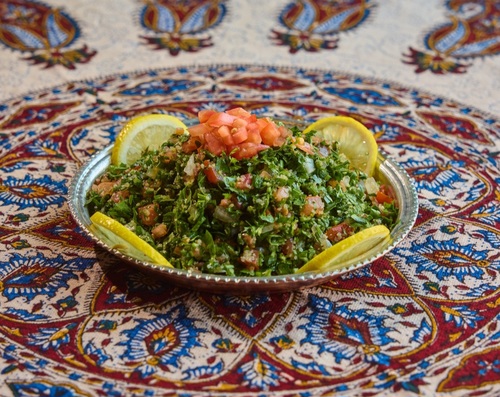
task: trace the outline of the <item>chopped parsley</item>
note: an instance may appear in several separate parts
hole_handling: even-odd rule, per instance
[[[217,156],[205,150],[186,153],[181,146],[188,138],[181,135],[164,144],[160,150],[147,152],[132,166],[112,166],[97,180],[87,196],[87,203],[90,214],[100,211],[122,223],[158,250],[177,268],[213,274],[244,276],[263,276],[289,274],[293,273],[317,254],[338,241],[363,229],[380,224],[392,228],[396,220],[397,210],[394,201],[378,203],[373,188],[374,180],[358,170],[352,169],[347,158],[337,151],[335,144],[313,141],[312,135],[304,136],[296,127],[283,146],[269,148],[250,158],[238,160],[226,153]],[[366,188],[368,178],[372,189]]]

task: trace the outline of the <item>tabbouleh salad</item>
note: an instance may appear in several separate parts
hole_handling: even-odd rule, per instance
[[[212,274],[243,276],[263,276],[291,274],[320,252],[341,240],[363,229],[383,223],[391,230],[397,218],[397,204],[377,181],[358,170],[352,168],[347,158],[337,150],[336,144],[319,140],[314,134],[304,135],[297,126],[289,129],[266,118],[279,132],[279,136],[271,144],[259,143],[258,149],[247,153],[239,147],[227,145],[222,150],[215,150],[205,143],[210,140],[194,128],[191,134],[175,134],[157,150],[145,152],[139,160],[131,165],[112,165],[94,184],[87,197],[87,204],[90,214],[100,211],[120,222],[150,244],[177,268]]]

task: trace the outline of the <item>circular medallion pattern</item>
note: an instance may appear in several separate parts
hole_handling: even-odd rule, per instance
[[[5,384],[14,395],[113,396],[129,395],[140,396],[222,396],[258,394],[262,396],[331,395],[339,391],[345,396],[393,394],[399,392],[440,396],[453,391],[464,397],[472,389],[484,396],[493,396],[500,383],[499,347],[500,227],[500,119],[433,94],[397,84],[333,71],[251,65],[209,65],[171,68],[116,75],[62,85],[0,103],[0,366]],[[421,205],[417,222],[407,238],[391,252],[372,264],[318,286],[297,292],[252,296],[227,296],[185,290],[123,264],[118,259],[93,245],[76,227],[67,204],[68,185],[80,165],[99,149],[111,144],[124,122],[135,115],[156,112],[169,113],[186,120],[207,108],[224,109],[242,105],[254,113],[310,121],[330,114],[351,115],[372,130],[381,148],[398,161],[415,180]]]

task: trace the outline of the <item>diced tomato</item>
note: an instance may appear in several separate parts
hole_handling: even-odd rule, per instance
[[[203,169],[203,171],[209,182],[213,184],[217,184],[223,180],[223,176],[217,171],[214,165],[209,165],[209,166]]]
[[[314,152],[311,146],[308,142],[305,142],[300,144],[296,143],[295,146],[304,152],[311,155],[315,153]]]
[[[246,120],[251,119],[253,115],[251,113],[244,109],[240,107],[238,107],[226,111],[227,114]]]
[[[259,131],[263,130],[267,125],[269,123],[269,119],[267,118],[262,118],[258,119],[254,122],[257,124]]]
[[[281,186],[277,188],[273,194],[274,199],[278,202],[285,200],[290,196],[290,188],[286,186]]]
[[[229,126],[224,125],[220,127],[217,130],[218,135],[220,136],[225,145],[233,145],[235,144],[232,134],[231,136],[231,131]]]
[[[282,138],[287,138],[285,137],[291,136],[291,133],[289,129],[288,129],[284,126],[279,126],[278,129]]]
[[[331,227],[327,229],[325,233],[327,238],[333,243],[338,242],[344,239],[349,236],[353,233],[353,230],[351,226],[344,222],[343,222],[339,224]]]
[[[236,180],[235,187],[240,190],[250,190],[252,186],[252,175],[250,174],[245,174],[243,175],[242,175]]]
[[[246,127],[248,125],[248,121],[245,121],[247,120],[240,118],[236,118],[238,119],[235,119],[232,125],[235,128]]]
[[[113,192],[111,196],[111,200],[116,203],[120,202],[126,199],[130,196],[130,191],[126,190],[118,190],[120,191]]]
[[[192,138],[193,137],[203,137],[206,133],[210,132],[210,129],[204,124],[198,124],[188,128],[188,131]]]
[[[269,121],[267,125],[261,130],[261,134],[263,143],[270,146],[274,146],[276,141],[281,134],[277,127],[273,122]]]
[[[226,125],[231,126],[236,118],[236,117],[231,115],[224,112],[219,112],[221,113],[215,113],[209,117],[209,118],[206,122],[206,123],[208,127],[219,127],[223,125]]]
[[[241,236],[242,240],[245,242],[246,246],[253,249],[254,248],[255,248],[256,241],[256,237],[254,236],[252,236],[246,233],[242,233]]]
[[[277,138],[276,141],[275,141],[273,146],[278,147],[282,146],[286,141],[286,138],[281,136]]]
[[[201,137],[191,137],[190,139],[182,144],[182,150],[186,153],[191,153],[195,151],[200,147],[204,146],[204,142],[200,141]]]
[[[253,157],[261,151],[269,148],[269,146],[261,144],[255,144],[246,142],[232,148],[236,150],[233,153],[233,157],[239,160]]]
[[[117,182],[118,181],[105,181],[100,183],[92,185],[92,190],[96,192],[101,196],[103,197],[112,193],[114,187]]]
[[[221,153],[225,152],[226,146],[220,137],[213,132],[212,132],[205,134],[205,139],[207,148],[210,152],[217,156],[223,154]]]
[[[256,123],[252,123],[247,125],[248,136],[246,141],[250,143],[254,143],[258,144],[262,143],[262,138],[260,132]]]
[[[314,216],[323,214],[324,210],[324,204],[320,196],[307,196],[306,198],[306,202],[303,207],[301,211],[301,215],[308,216]]]
[[[200,122],[201,123],[205,123],[212,115],[216,113],[216,111],[212,109],[203,109],[205,110],[200,110],[198,113],[198,118]]]
[[[242,143],[246,141],[248,137],[248,132],[245,126],[233,130],[235,130],[236,131],[232,132],[232,138],[235,145]]]
[[[221,125],[217,130],[218,133],[221,138],[223,138],[229,135],[231,135],[231,131],[230,127],[226,125]]]
[[[142,224],[146,226],[153,226],[156,222],[156,220],[158,216],[158,208],[157,204],[153,203],[152,204],[148,204],[138,208],[138,216]]]
[[[290,238],[286,240],[285,244],[281,247],[281,251],[285,256],[290,257],[293,255],[294,251],[294,244],[292,239]]]
[[[166,164],[172,161],[174,161],[177,157],[177,153],[174,148],[166,147],[163,151],[163,162]]]
[[[259,260],[260,252],[256,249],[245,249],[240,257],[240,261],[247,269],[251,270],[255,270],[259,268]]]
[[[241,209],[243,205],[238,199],[238,197],[234,194],[232,194],[230,198],[225,198],[221,199],[220,203],[218,204],[222,207],[227,208],[232,205],[237,209]]]
[[[230,153],[237,159],[241,159],[253,157],[263,150],[267,149],[271,146],[281,146],[290,134],[289,130],[282,126],[278,127],[270,118],[259,118],[240,107],[221,112],[207,109],[198,112],[199,124],[188,128],[191,138],[183,144],[183,150],[187,153],[203,148],[216,155],[224,153]]]
[[[152,237],[156,240],[163,237],[167,235],[168,231],[168,230],[165,224],[163,223],[161,223],[154,227],[151,231]]]
[[[376,201],[380,204],[389,203],[389,204],[393,202],[394,200],[393,198],[386,194],[381,191],[378,191],[376,195]]]
[[[391,204],[390,203],[394,202],[394,198],[392,197],[388,191],[387,187],[385,185],[381,185],[379,190],[376,195],[376,201],[380,204],[387,203]]]

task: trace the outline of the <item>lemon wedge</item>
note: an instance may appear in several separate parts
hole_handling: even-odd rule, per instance
[[[145,241],[117,221],[100,212],[95,212],[90,219],[92,223],[90,227],[92,232],[96,235],[111,248],[116,249],[125,255],[132,257],[138,260],[157,264],[169,267],[173,267],[161,254]]]
[[[378,225],[363,230],[337,243],[314,257],[308,262],[296,271],[296,273],[303,273],[311,271],[321,271],[323,272],[330,271],[355,263],[363,255],[367,254],[370,250],[374,250],[382,243],[390,239],[390,231],[385,225]]]
[[[364,171],[368,176],[372,176],[376,165],[378,151],[378,147],[375,139],[372,133],[361,123],[351,117],[343,116],[333,116],[320,119],[308,126],[302,133],[306,134],[316,130],[316,135],[329,142],[334,141],[338,142],[338,146],[339,152],[343,153],[349,160],[354,168]]]
[[[139,116],[132,119],[122,128],[115,142],[111,155],[111,163],[115,165],[124,164],[130,165],[140,158],[143,152],[148,149],[153,150],[157,149],[175,133],[187,133],[187,126],[178,118],[170,115],[160,114],[148,114],[150,115]]]

